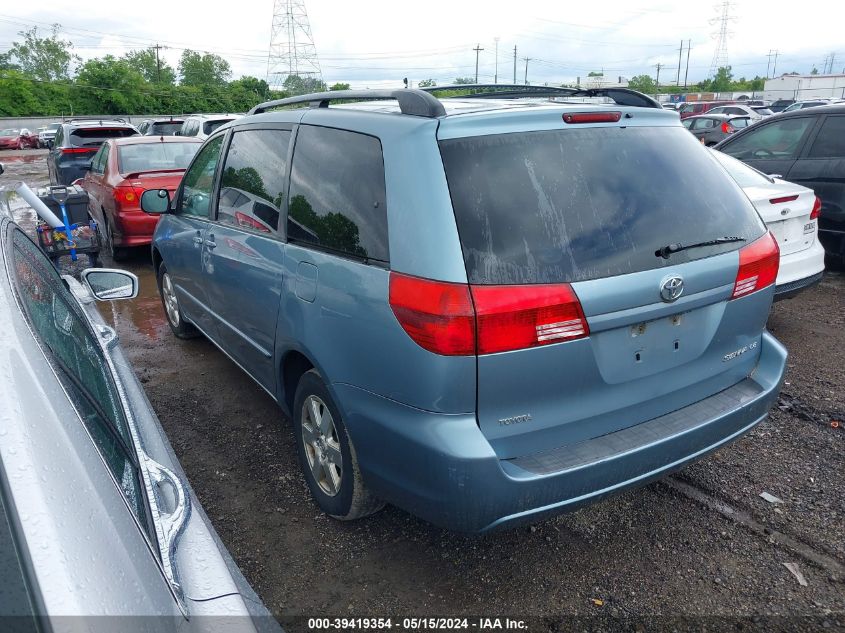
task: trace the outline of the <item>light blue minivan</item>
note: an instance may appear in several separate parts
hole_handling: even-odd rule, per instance
[[[741,436],[764,418],[778,395],[787,352],[765,329],[778,268],[778,246],[739,187],[668,111],[636,91],[462,86],[463,96],[438,99],[431,90],[345,91],[308,95],[263,104],[206,139],[172,200],[167,191],[148,190],[141,199],[146,212],[163,213],[151,248],[164,307],[176,337],[204,334],[266,390],[293,420],[303,474],[318,505],[334,518],[351,519],[372,513],[388,502],[449,529],[474,532],[512,526],[560,513],[665,475]]]

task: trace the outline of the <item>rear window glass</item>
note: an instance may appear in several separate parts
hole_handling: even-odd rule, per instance
[[[169,136],[173,135],[182,128],[182,120],[177,122],[154,122],[151,126],[154,135],[160,135]]]
[[[757,170],[734,158],[717,150],[710,150],[713,155],[734,180],[743,188],[753,186],[762,186],[771,185],[772,181],[766,176]]]
[[[689,244],[726,236],[739,236],[751,241],[761,236],[765,229],[747,198],[727,174],[716,166],[697,140],[680,126],[643,128],[585,128],[483,136],[440,141],[440,146],[470,282],[480,284],[553,283],[593,279],[670,266],[737,249],[742,243],[731,243],[683,251],[666,260],[654,253],[670,243]]]
[[[118,150],[119,169],[121,173],[127,173],[159,170],[186,169],[194,155],[201,146],[198,142],[157,142],[153,143],[143,143],[120,146]]]
[[[97,146],[101,145],[103,141],[109,138],[121,138],[135,135],[138,133],[132,128],[78,128],[71,131],[69,139],[71,144],[75,146]]]
[[[221,120],[208,121],[203,124],[203,130],[204,134],[209,135],[216,130],[231,120],[225,119]]]

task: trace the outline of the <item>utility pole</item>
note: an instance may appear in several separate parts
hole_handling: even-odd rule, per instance
[[[513,65],[513,83],[515,86],[516,82],[517,58],[517,47],[515,44],[514,48],[513,57],[514,64]]]
[[[476,57],[475,80],[476,85],[478,82],[478,75],[479,59],[479,55],[480,51],[483,51],[484,49],[480,47],[480,44],[476,44],[478,45],[473,49],[476,53]]]
[[[775,50],[774,53],[774,62],[772,70],[772,77],[776,77],[776,66],[777,58],[779,54],[779,50]]]
[[[495,45],[495,65],[494,84],[498,84],[498,49],[499,37],[494,37]]]
[[[779,51],[770,49],[769,54],[766,56],[769,58],[769,62],[767,65],[767,73],[766,78],[769,78],[769,68],[771,65],[772,71],[772,77],[774,77],[775,73],[774,69],[776,64],[776,60],[779,53]],[[773,56],[775,64],[773,65],[771,64]]]
[[[680,45],[679,52],[679,59],[677,75],[676,80],[676,86],[680,86],[680,75],[682,60],[682,56],[684,45],[682,40]]]
[[[157,83],[161,84],[161,74],[160,76],[161,67],[159,55],[159,51],[162,47],[158,43],[153,47],[155,50],[156,59],[157,79]]]
[[[829,73],[833,74],[833,70],[835,61],[835,52],[832,52],[830,56]]]
[[[528,85],[527,76],[528,62],[533,58],[526,57],[522,59],[525,61],[525,70],[524,81],[524,85]]]
[[[659,79],[661,67],[660,63],[659,62],[656,66],[657,73],[656,74],[656,83],[655,98],[659,92]]]
[[[691,45],[691,39],[689,38],[687,46],[687,52],[686,67],[685,74],[684,89],[687,89],[687,84],[689,64]]]

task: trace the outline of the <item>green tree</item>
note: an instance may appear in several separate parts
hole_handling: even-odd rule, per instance
[[[338,82],[329,87],[330,92],[331,91],[344,90],[349,90],[350,88],[350,84],[348,83]]]
[[[232,74],[231,68],[228,62],[220,56],[212,53],[203,54],[190,50],[185,50],[182,54],[178,66],[178,71],[181,85],[206,87],[213,86],[221,87],[225,86]]]
[[[146,49],[136,50],[130,51],[121,58],[128,63],[130,67],[138,72],[150,83],[171,85],[175,84],[176,74],[172,67],[157,57],[155,48],[151,47]]]
[[[33,81],[16,70],[7,70],[0,73],[0,116],[25,116],[34,114],[39,108],[40,104],[36,94],[36,88]]]
[[[590,77],[604,77],[604,72],[590,71],[587,76]]]
[[[248,193],[258,196],[267,200],[271,199],[257,170],[251,167],[246,167],[236,170],[229,166],[224,172],[223,181],[223,186],[239,189]]]
[[[89,60],[83,64],[79,71],[73,90],[74,111],[89,114],[126,114],[150,112],[158,105],[152,93],[152,88],[138,71],[132,68],[126,60],[117,59],[109,54],[103,58]]]
[[[712,79],[702,82],[703,89],[707,91],[720,92],[730,91],[734,86],[733,77],[730,65],[725,67],[721,67],[717,70],[716,74]]]
[[[244,76],[242,78],[229,82],[227,89],[228,96],[231,103],[230,107],[232,111],[237,111],[248,110],[257,104],[271,99],[271,92],[269,86],[265,80],[250,76]]]
[[[425,87],[436,87],[436,83],[434,79],[428,78],[430,79],[425,79],[418,82],[418,87],[422,88]]]
[[[292,95],[298,95],[319,92],[323,92],[327,90],[326,84],[321,79],[309,76],[297,75],[289,75],[284,82],[285,91]]]
[[[15,66],[28,76],[43,81],[52,81],[70,78],[72,64],[80,62],[80,58],[72,52],[72,42],[59,39],[58,35],[60,26],[56,24],[52,27],[50,36],[43,38],[38,36],[37,27],[19,33],[23,41],[13,43],[7,55],[7,65],[15,60]]]
[[[476,83],[475,82],[474,78],[470,77],[459,77],[455,79],[454,84],[459,85],[472,84]]]
[[[631,89],[647,94],[654,94],[657,90],[657,86],[654,80],[650,75],[644,74],[632,77],[629,81],[628,86]]]
[[[814,66],[811,71],[811,75],[818,75],[819,73],[818,69]]]

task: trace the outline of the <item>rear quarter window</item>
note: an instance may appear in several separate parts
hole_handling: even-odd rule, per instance
[[[556,283],[588,280],[670,266],[740,248],[742,242],[688,250],[674,255],[670,263],[654,253],[669,243],[687,244],[734,235],[752,241],[764,233],[762,222],[738,186],[710,157],[700,143],[681,126],[584,128],[482,136],[440,141],[440,145],[469,280],[476,284]]]

